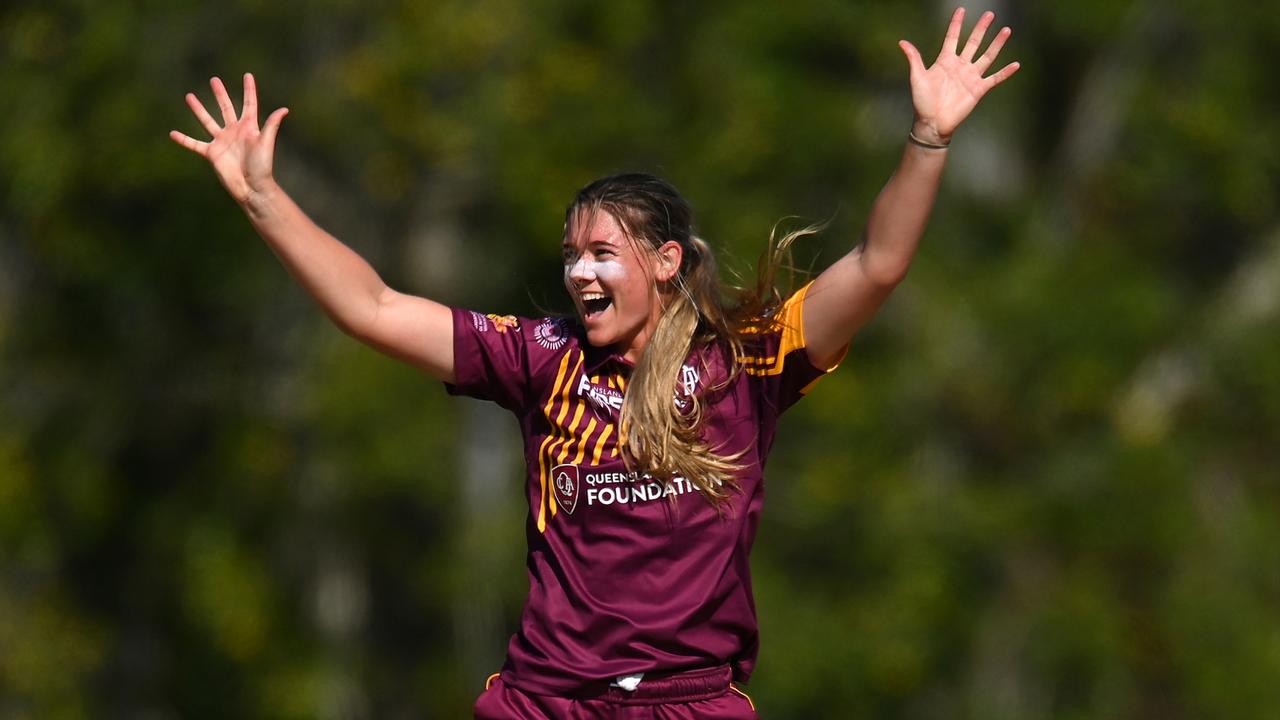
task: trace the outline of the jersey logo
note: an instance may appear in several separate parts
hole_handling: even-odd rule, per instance
[[[594,385],[585,374],[580,376],[576,392],[578,396],[586,398],[592,405],[596,415],[602,419],[608,419],[612,414],[621,410],[623,403],[623,394],[617,390],[606,386]]]
[[[486,317],[493,322],[494,326],[499,333],[505,333],[508,328],[519,329],[519,323],[517,318],[511,315],[501,316],[494,314],[490,314]]]
[[[630,507],[654,502],[666,498],[697,492],[697,488],[687,479],[678,476],[665,483],[647,474],[634,471],[597,471],[590,467],[583,469],[574,464],[561,464],[552,468],[552,483],[556,501],[563,510],[572,515],[579,502],[579,497],[585,496],[584,504],[588,507],[616,505]]]
[[[700,373],[694,365],[687,363],[681,367],[680,383],[684,396],[693,396],[700,380]]]
[[[546,350],[554,351],[559,349],[569,340],[568,322],[563,318],[546,318],[535,327],[534,336],[537,343]]]
[[[579,492],[579,470],[577,466],[572,464],[561,464],[552,469],[553,488],[557,503],[567,512],[571,515],[576,507]]]
[[[693,397],[700,381],[700,373],[694,365],[687,363],[681,366],[679,381],[679,386],[674,398],[676,407],[683,413],[689,412],[692,406],[692,402],[689,398]]]

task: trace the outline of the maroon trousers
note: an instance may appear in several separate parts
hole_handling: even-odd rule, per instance
[[[643,679],[635,691],[629,692],[617,687],[606,687],[582,697],[573,698],[538,695],[524,692],[502,681],[500,675],[491,676],[475,706],[475,719],[483,720],[760,720],[749,697],[730,682],[731,673],[727,665],[715,668]]]

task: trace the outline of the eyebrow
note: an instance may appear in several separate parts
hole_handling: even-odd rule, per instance
[[[603,246],[611,248],[619,249],[623,247],[623,243],[615,241],[611,239],[598,239],[596,240],[588,240],[586,244],[588,247]],[[562,249],[576,248],[576,245],[567,238],[562,243]]]

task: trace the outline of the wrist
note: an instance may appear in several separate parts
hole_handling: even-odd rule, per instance
[[[946,149],[950,144],[952,136],[939,131],[935,125],[924,120],[916,119],[913,123],[908,135],[909,141],[916,145],[930,149]]]
[[[261,218],[267,215],[271,204],[281,190],[272,177],[249,185],[247,191],[239,202],[245,212],[253,218]]]

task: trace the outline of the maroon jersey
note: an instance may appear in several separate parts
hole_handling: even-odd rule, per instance
[[[529,593],[518,631],[511,639],[502,680],[530,693],[563,695],[622,675],[732,664],[736,681],[745,682],[754,667],[758,637],[748,557],[757,529],[763,496],[762,471],[779,415],[802,396],[824,372],[808,362],[800,317],[806,286],[779,309],[780,331],[748,335],[742,370],[728,386],[717,389],[729,374],[726,353],[711,347],[694,351],[683,366],[675,391],[677,404],[696,393],[704,405],[704,438],[723,455],[742,451],[739,489],[720,513],[683,477],[664,483],[626,469],[617,444],[619,412],[632,365],[611,351],[590,346],[577,322],[564,318],[526,319],[453,310],[456,383],[448,391],[497,402],[517,415],[523,435],[527,468]]]

